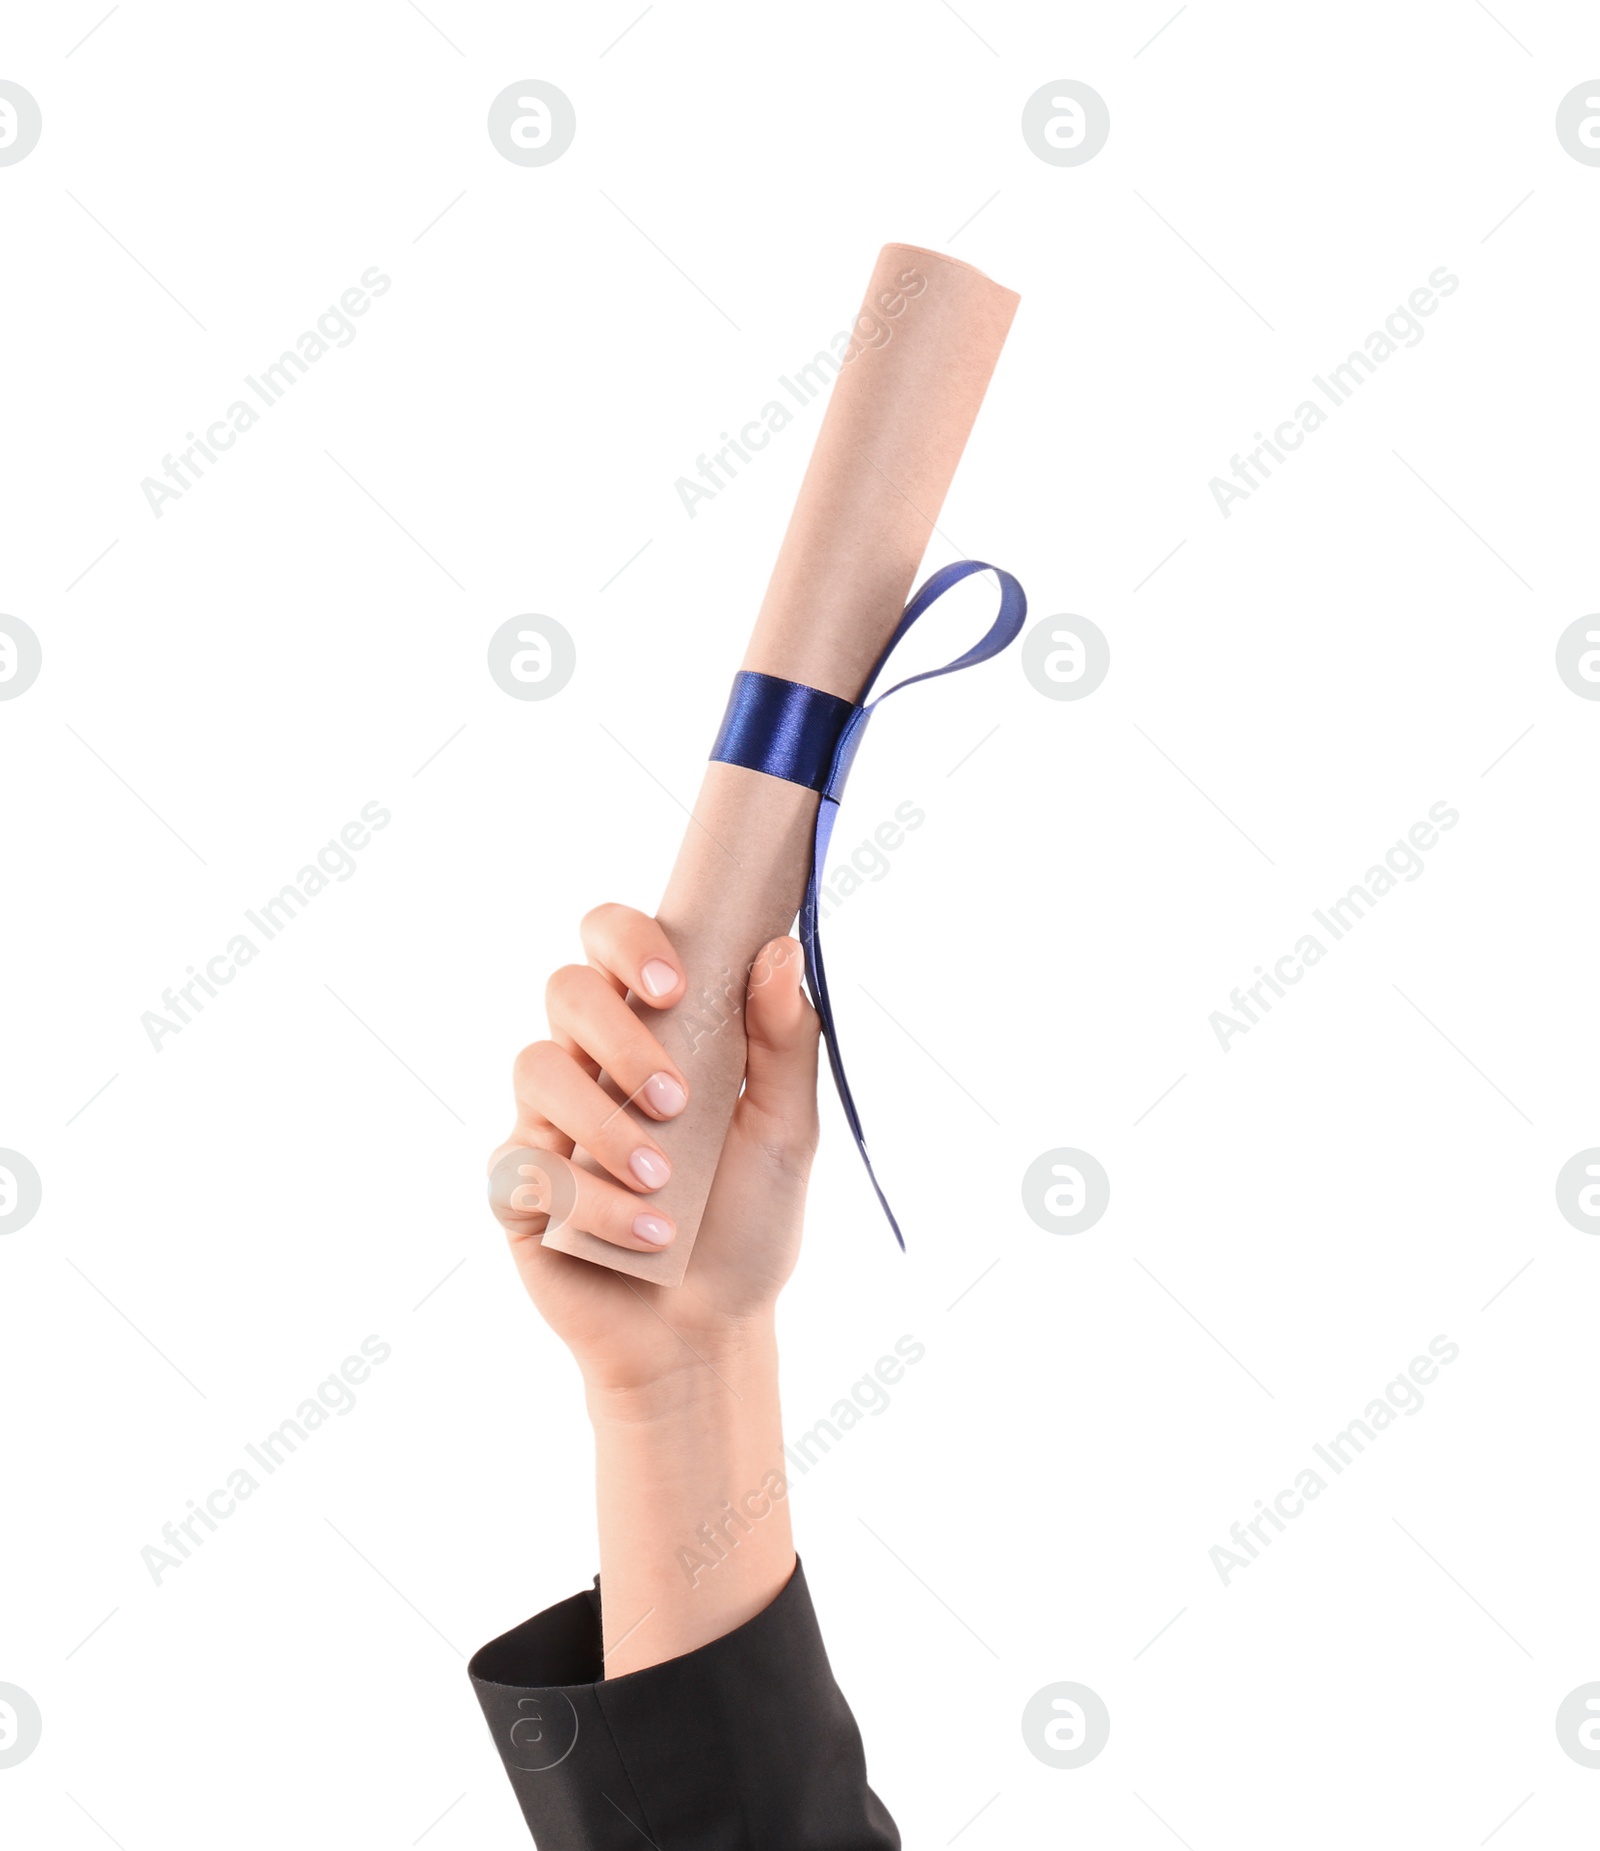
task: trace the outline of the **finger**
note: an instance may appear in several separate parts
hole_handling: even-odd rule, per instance
[[[641,1194],[661,1188],[671,1176],[671,1163],[656,1142],[643,1133],[636,1120],[556,1043],[544,1040],[523,1050],[513,1071],[520,1130],[527,1130],[542,1144],[544,1133],[551,1130],[580,1147],[620,1182]]]
[[[594,908],[580,923],[580,933],[586,954],[599,969],[654,1007],[667,1007],[681,998],[686,982],[681,961],[659,923],[652,917],[614,902]]]
[[[570,965],[555,971],[546,987],[546,1009],[554,1037],[580,1055],[591,1073],[603,1069],[632,1100],[657,1119],[674,1118],[687,1105],[688,1091],[684,1076],[656,1039],[600,971],[585,965]]]
[[[493,1153],[489,1165],[488,1198],[492,1210],[513,1237],[542,1234],[551,1219],[564,1220],[570,1212],[575,1192],[574,1171],[565,1154],[552,1148],[530,1145],[515,1135]],[[551,1146],[560,1141],[552,1132],[549,1139]]]
[[[777,1121],[797,1152],[815,1145],[819,1024],[817,1015],[801,989],[803,954],[797,940],[782,937],[765,946],[752,967],[746,1006],[748,1049],[744,1098],[750,1106]]]
[[[672,1240],[676,1229],[670,1218],[642,1208],[636,1198],[610,1181],[578,1168],[551,1150],[515,1144],[502,1148],[490,1172],[489,1194],[491,1206],[513,1241],[540,1236],[553,1221],[589,1233],[613,1245],[637,1251],[658,1251]]]

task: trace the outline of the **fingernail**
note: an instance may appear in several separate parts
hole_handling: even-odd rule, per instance
[[[655,1246],[663,1246],[672,1240],[675,1231],[672,1223],[661,1216],[646,1213],[636,1216],[631,1228],[635,1236]]]
[[[656,1073],[647,1080],[642,1088],[643,1096],[651,1108],[662,1117],[672,1117],[681,1112],[687,1103],[686,1093],[681,1085],[666,1073]]]
[[[670,1167],[665,1158],[652,1150],[642,1147],[633,1152],[629,1159],[629,1168],[641,1184],[652,1190],[662,1187],[670,1177]]]
[[[678,984],[678,974],[672,966],[663,960],[651,959],[644,964],[640,973],[643,986],[650,995],[659,997],[670,993]]]

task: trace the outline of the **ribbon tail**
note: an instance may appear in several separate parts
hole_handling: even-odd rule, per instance
[[[872,699],[857,704],[837,734],[830,765],[821,781],[797,775],[796,764],[812,765],[818,742],[829,735],[839,720],[840,699],[770,677],[742,676],[736,679],[735,691],[714,756],[786,776],[821,792],[801,920],[801,934],[807,978],[828,1049],[829,1063],[850,1130],[875,1192],[902,1253],[906,1242],[873,1166],[842,1059],[820,942],[821,884],[840,798],[871,713],[890,695],[919,682],[947,675],[992,658],[1016,639],[1025,620],[1028,601],[1013,575],[976,560],[954,562],[935,572],[913,596],[868,680],[868,693],[909,628],[951,587],[978,572],[993,571],[1001,593],[998,611],[985,635],[952,662],[911,676]],[[761,741],[747,756],[739,732],[742,719],[759,706],[762,712]],[[790,752],[788,742],[803,735],[806,750]]]
[[[821,881],[838,806],[836,799],[824,795],[819,805],[813,843],[813,851],[800,923],[806,974],[826,1044],[830,1068],[848,1125],[872,1185],[901,1251],[907,1250],[901,1228],[878,1179],[868,1151],[859,1116],[842,1061],[820,941],[819,919]]]

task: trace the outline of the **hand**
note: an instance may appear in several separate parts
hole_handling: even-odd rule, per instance
[[[784,937],[765,946],[752,969],[745,1018],[748,1048],[745,1084],[727,1135],[684,1284],[673,1291],[543,1247],[547,1217],[514,1206],[510,1184],[500,1181],[493,1204],[526,1287],[545,1320],[571,1349],[592,1391],[624,1393],[737,1358],[749,1343],[769,1341],[773,1306],[798,1257],[806,1184],[816,1140],[817,1017],[800,986],[802,955],[796,940]],[[656,1251],[677,1232],[649,1200],[669,1172],[666,1153],[596,1082],[601,1070],[615,1079],[647,1118],[666,1122],[687,1104],[687,1080],[625,998],[629,992],[655,1009],[677,1003],[686,989],[682,965],[661,926],[646,914],[612,903],[587,914],[580,928],[588,964],[564,966],[551,977],[545,994],[551,1039],[527,1046],[514,1063],[517,1121],[511,1137],[491,1157],[491,1173],[519,1146],[569,1157],[577,1145],[604,1168],[604,1177],[573,1167],[575,1225],[621,1247]]]

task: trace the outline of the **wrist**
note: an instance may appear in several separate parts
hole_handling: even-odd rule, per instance
[[[774,1318],[770,1312],[707,1330],[699,1327],[682,1339],[662,1329],[669,1345],[659,1357],[584,1363],[581,1367],[590,1422],[596,1427],[659,1426],[681,1418],[704,1419],[708,1411],[719,1407],[731,1418],[742,1405],[762,1406],[777,1398],[777,1348]]]

